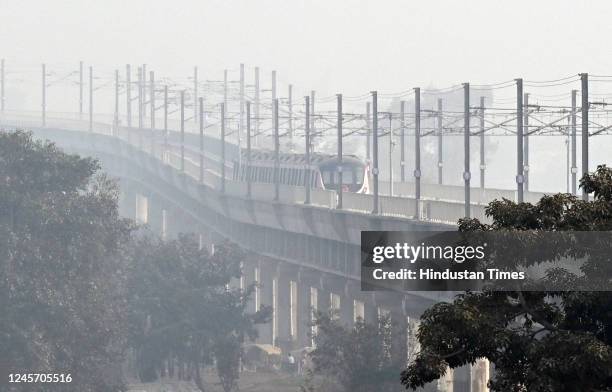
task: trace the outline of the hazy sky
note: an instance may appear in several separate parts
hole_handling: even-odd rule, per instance
[[[206,79],[220,79],[222,68],[236,69],[241,62],[262,67],[262,73],[277,68],[280,83],[294,83],[298,89],[315,89],[326,95],[341,92],[354,95],[374,89],[391,92],[418,86],[444,86],[462,82],[485,83],[503,81],[521,76],[533,80],[550,79],[580,72],[612,73],[612,48],[608,45],[612,32],[612,1],[494,1],[490,0],[436,1],[382,0],[372,1],[304,0],[106,0],[102,1],[0,0],[0,53],[8,62],[34,64],[44,61],[54,64],[73,64],[82,59],[87,63],[116,67],[129,63],[146,63],[158,70],[187,76],[195,64],[201,66]]]

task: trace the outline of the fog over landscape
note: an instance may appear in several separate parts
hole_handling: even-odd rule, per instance
[[[0,47],[7,62],[7,91],[12,94],[6,108],[39,110],[39,97],[10,85],[11,67],[19,68],[21,83],[36,91],[41,61],[56,67],[76,67],[79,61],[94,65],[96,72],[111,76],[114,69],[127,63],[147,64],[159,74],[186,81],[196,64],[204,80],[221,80],[225,68],[235,80],[239,63],[246,63],[248,83],[255,65],[262,69],[262,88],[269,88],[269,71],[277,70],[280,95],[284,96],[287,84],[294,84],[294,102],[315,89],[318,97],[328,97],[340,92],[346,96],[360,96],[374,90],[387,95],[417,87],[441,89],[467,82],[474,84],[493,84],[521,77],[527,80],[553,80],[582,72],[607,75],[612,67],[612,51],[601,43],[612,33],[608,20],[612,13],[612,4],[605,2],[540,1],[494,2],[479,0],[466,2],[446,1],[411,2],[390,0],[376,1],[285,1],[279,0],[245,1],[105,1],[103,8],[95,1],[1,1],[0,28]],[[565,191],[566,149],[564,138],[532,138],[532,189],[544,191]],[[506,159],[515,149],[514,139],[492,141],[494,147],[487,156],[489,186],[511,188],[514,184],[513,165]],[[531,103],[569,106],[569,99],[561,95],[578,86],[554,86],[544,91],[526,88],[533,96]],[[49,111],[74,111],[74,103],[65,97],[74,94],[63,87],[49,90]],[[592,145],[591,158],[592,163],[609,163],[607,151],[612,140],[609,136],[599,136]],[[514,89],[492,91],[494,102],[486,105],[512,107]],[[609,84],[601,83],[590,87],[591,94],[606,91]],[[449,174],[449,181],[461,183],[461,175]],[[381,109],[386,111],[390,102],[381,101]],[[105,111],[112,112],[112,104],[109,98]],[[452,152],[453,137],[446,152]],[[424,108],[433,110],[433,103]]]
[[[612,392],[612,45],[612,1],[551,0],[0,0],[0,392]]]

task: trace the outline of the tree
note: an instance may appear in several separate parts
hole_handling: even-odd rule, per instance
[[[119,366],[123,354],[126,308],[120,297],[125,291],[123,250],[130,238],[132,227],[130,222],[119,217],[117,206],[117,186],[98,172],[99,166],[95,160],[62,153],[52,143],[35,141],[29,132],[0,132],[0,315],[0,352],[13,371],[37,373],[72,373],[72,383],[62,385],[62,390],[87,391],[117,391],[123,388]],[[45,384],[28,384],[29,390],[46,390]]]
[[[265,308],[255,314],[247,314],[245,308],[251,290],[232,289],[227,286],[231,280],[240,277],[240,264],[244,257],[243,253],[229,243],[218,246],[212,256],[205,248],[201,248],[193,235],[182,235],[176,240],[164,241],[147,236],[138,240],[134,247],[132,269],[129,274],[130,344],[136,351],[139,374],[142,381],[153,381],[163,374],[177,375],[179,379],[193,380],[202,392],[205,386],[200,373],[201,367],[216,363],[221,383],[225,391],[231,391],[236,385],[241,355],[241,344],[244,338],[254,338],[256,334],[255,323],[266,322],[269,311]]]
[[[494,391],[531,392],[612,391],[612,296],[609,292],[569,291],[524,291],[502,292],[487,291],[483,292],[468,292],[459,296],[451,303],[436,304],[422,315],[418,334],[421,350],[416,359],[402,374],[402,383],[408,388],[414,389],[442,376],[448,367],[453,368],[472,363],[481,358],[488,358],[495,366],[495,375],[489,386]],[[582,201],[569,194],[546,195],[536,204],[512,202],[508,200],[494,201],[486,208],[486,215],[492,218],[492,224],[483,224],[476,219],[459,221],[460,231],[610,231],[612,227],[612,169],[600,165],[596,171],[583,177],[579,186],[594,196],[593,201]],[[586,277],[601,278],[602,269],[582,269]],[[608,279],[611,265],[609,254],[602,265]]]
[[[310,353],[314,366],[315,373],[326,375],[337,382],[344,391],[358,392],[381,391],[396,391],[401,388],[398,382],[398,375],[406,362],[406,334],[398,333],[400,329],[395,326],[389,317],[382,317],[377,324],[367,324],[361,319],[357,320],[352,328],[345,327],[334,317],[319,312],[315,322],[318,331],[315,337],[316,349]]]

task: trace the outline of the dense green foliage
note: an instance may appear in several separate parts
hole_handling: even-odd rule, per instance
[[[238,279],[240,275],[240,263],[245,255],[229,246],[218,246],[212,255],[204,248],[200,248],[195,236],[181,236],[176,240],[164,242],[146,237],[138,241],[133,253],[129,285],[130,343],[137,355],[138,373],[142,381],[153,381],[164,375],[193,380],[204,391],[200,368],[215,362],[222,385],[227,392],[236,386],[241,355],[241,342],[246,337],[256,337],[255,323],[265,321],[267,309],[252,315],[245,311],[250,290],[231,289],[228,285],[232,279]]]
[[[402,382],[408,388],[415,388],[442,376],[448,367],[453,368],[474,362],[479,358],[488,358],[495,366],[495,376],[491,383],[491,390],[507,392],[535,392],[612,391],[612,295],[608,292],[467,292],[457,297],[454,302],[437,304],[423,314],[418,336],[422,351],[402,375]],[[514,202],[506,200],[492,202],[485,211],[492,219],[492,224],[483,224],[476,219],[460,221],[460,230],[467,231],[533,230],[538,231],[608,231],[612,229],[612,169],[600,165],[597,171],[582,178],[580,185],[595,197],[590,201],[582,201],[571,195],[561,194],[544,197],[536,204]],[[581,272],[594,275],[602,272],[594,269]],[[611,261],[609,254],[605,266],[609,268]]]
[[[0,347],[1,359],[9,364],[15,372],[70,372],[74,382],[63,386],[63,390],[86,391],[116,391],[121,388],[120,365],[125,337],[126,307],[123,301],[125,268],[121,250],[130,239],[131,223],[119,217],[117,209],[117,189],[111,182],[96,173],[99,165],[95,161],[61,153],[54,145],[34,141],[30,134],[24,132],[0,133]],[[44,390],[43,384],[30,384],[30,390]]]
[[[73,382],[66,384],[26,384],[27,390],[42,391],[117,392],[125,389],[123,369],[128,362],[136,366],[137,376],[148,382],[164,375],[193,381],[204,391],[200,368],[214,363],[222,385],[227,392],[236,386],[243,340],[255,335],[254,323],[266,321],[269,311],[266,307],[254,315],[245,314],[245,307],[251,290],[232,289],[230,283],[240,276],[240,267],[244,255],[233,246],[223,244],[211,255],[191,236],[183,236],[171,241],[163,241],[137,228],[131,221],[120,218],[118,210],[118,190],[115,184],[99,172],[99,164],[94,160],[63,153],[52,144],[35,141],[28,132],[0,132],[0,366],[7,364],[10,371],[18,373],[71,373]]]
[[[325,314],[319,314],[315,322],[317,329],[317,333],[315,337],[316,349],[309,353],[314,365],[314,373],[324,375],[337,383],[343,391],[360,392],[366,392],[375,391],[388,392],[401,390],[398,380],[398,375],[406,363],[407,351],[405,330],[392,323],[391,319],[387,317],[382,317],[377,324],[367,324],[362,320],[357,320],[352,328],[345,327],[335,318]]]

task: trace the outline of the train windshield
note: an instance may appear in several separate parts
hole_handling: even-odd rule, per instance
[[[343,190],[347,191],[356,192],[362,187],[364,178],[365,165],[358,163],[348,162],[342,164],[342,182]],[[323,182],[326,189],[339,189],[340,176],[338,170],[338,164],[333,165],[327,165],[321,168],[321,173]]]

